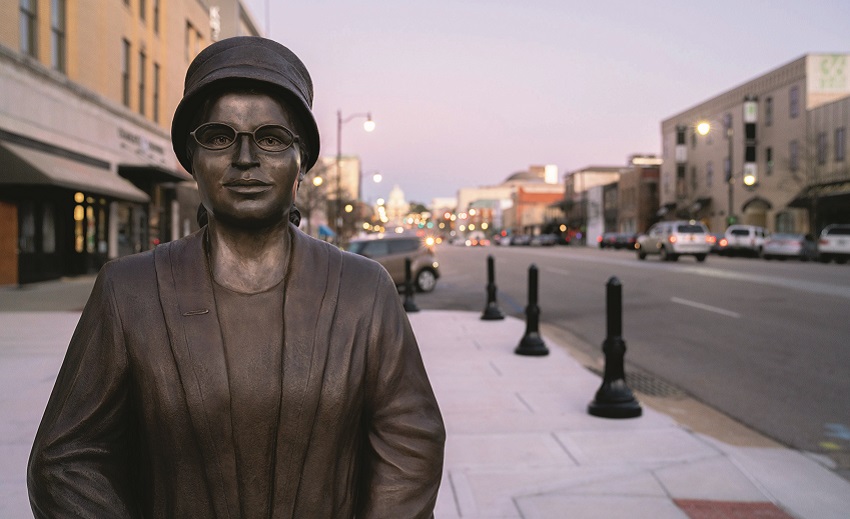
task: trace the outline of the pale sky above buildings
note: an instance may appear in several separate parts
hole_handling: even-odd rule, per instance
[[[374,133],[363,132],[363,118],[355,118],[342,127],[342,152],[361,157],[364,174],[364,198],[386,197],[398,183],[408,200],[429,203],[433,197],[454,196],[458,188],[497,184],[514,172],[532,165],[555,164],[562,173],[591,165],[621,165],[632,153],[660,153],[660,121],[808,53],[850,52],[850,1],[720,0],[705,2],[640,0],[591,1],[545,0],[433,0],[426,2],[391,0],[245,0],[263,32],[269,16],[270,37],[293,49],[305,62],[313,77],[316,93],[314,108],[322,136],[322,154],[335,155],[337,109],[346,117],[370,111],[377,125]],[[369,183],[376,170],[384,177],[381,184]]]

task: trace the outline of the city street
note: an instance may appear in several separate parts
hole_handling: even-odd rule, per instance
[[[539,268],[541,323],[569,333],[575,340],[570,342],[589,356],[600,357],[605,331],[605,282],[614,275],[623,283],[624,335],[628,349],[626,361],[635,383],[666,392],[682,391],[778,441],[792,447],[829,456],[846,478],[850,471],[850,408],[847,404],[850,388],[848,339],[850,335],[850,269],[846,266],[710,256],[704,264],[686,256],[675,263],[663,263],[654,258],[638,261],[634,252],[573,247],[461,247],[442,245],[437,252],[443,274],[434,293],[418,295],[416,302],[422,308],[482,310],[486,301],[486,255],[494,255],[500,308],[507,314],[522,316],[526,303],[528,268],[533,263]]]

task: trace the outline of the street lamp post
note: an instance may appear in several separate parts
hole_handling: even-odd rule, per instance
[[[341,165],[342,153],[341,140],[342,128],[344,124],[358,117],[366,117],[364,124],[364,130],[370,132],[374,130],[375,125],[370,112],[353,114],[343,119],[341,110],[337,110],[337,143],[336,166],[336,194],[335,229],[337,240],[341,238],[342,224],[342,199],[341,176]]]
[[[725,123],[726,131],[728,168],[726,172],[726,179],[728,190],[728,204],[727,227],[733,223],[733,208],[734,180],[735,176],[734,172],[733,151],[733,136],[734,136],[731,119]],[[711,123],[703,121],[697,124],[696,129],[699,134],[705,136],[711,131]]]

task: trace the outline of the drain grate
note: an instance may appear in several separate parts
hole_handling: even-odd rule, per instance
[[[626,369],[626,379],[627,385],[633,390],[651,396],[669,398],[682,398],[686,396],[686,393],[676,387],[653,375],[648,373],[633,369]],[[604,375],[603,370],[593,367],[590,370],[601,377]]]

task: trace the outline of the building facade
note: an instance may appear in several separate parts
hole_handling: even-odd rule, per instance
[[[144,250],[194,231],[198,196],[191,176],[180,168],[172,151],[169,133],[173,111],[181,98],[183,77],[189,63],[212,39],[210,8],[198,0],[129,0],[102,2],[95,0],[0,0],[0,141],[0,217],[3,221],[0,247],[0,284],[23,283],[96,271],[108,259]]]
[[[591,243],[595,236],[601,233],[604,228],[602,191],[601,187],[619,182],[623,166],[590,166],[567,173],[564,178],[565,186],[563,200],[561,204],[564,213],[567,226],[577,242],[583,244]]]
[[[666,218],[690,218],[702,220],[715,232],[724,230],[732,222],[760,225],[774,231],[797,232],[817,232],[805,203],[799,196],[821,180],[814,165],[826,166],[818,162],[818,136],[827,131],[821,150],[829,145],[834,150],[846,145],[846,111],[842,116],[840,103],[831,108],[823,108],[850,94],[850,73],[847,69],[849,54],[808,54],[665,120],[661,124],[663,164],[660,175],[660,203]],[[843,160],[829,163],[833,171],[840,171]],[[829,131],[814,128],[817,120],[830,127]]]

